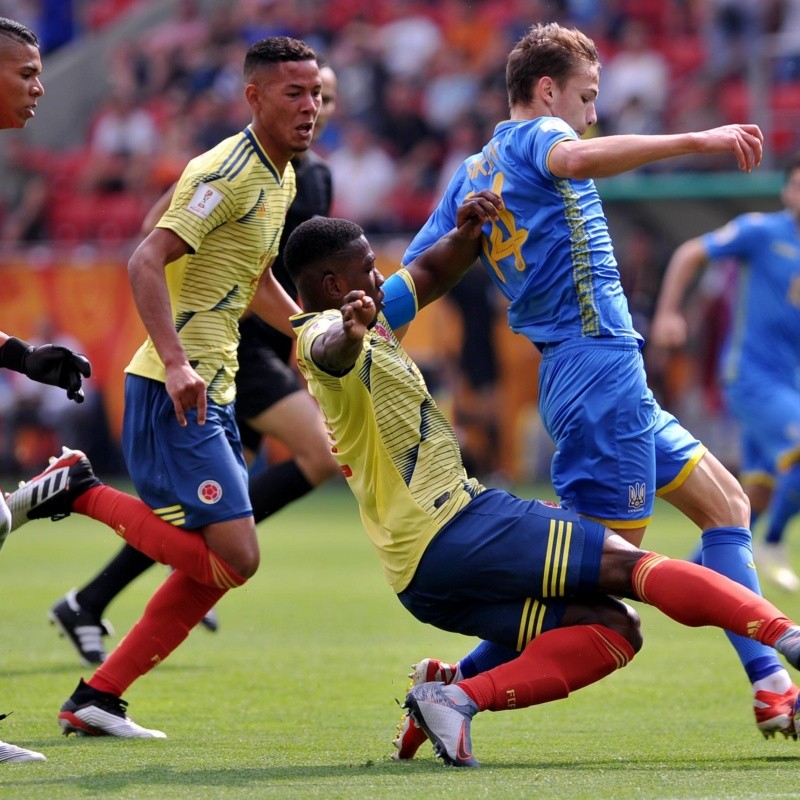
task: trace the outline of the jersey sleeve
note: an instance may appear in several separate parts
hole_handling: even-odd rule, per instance
[[[535,168],[550,179],[556,180],[557,176],[553,175],[548,166],[548,158],[553,147],[562,141],[579,139],[576,133],[565,121],[557,117],[546,118],[537,126],[531,129],[528,135],[528,153]]]
[[[763,246],[764,236],[761,228],[762,214],[750,213],[736,218],[721,228],[701,236],[701,241],[705,249],[708,258],[712,260],[732,256],[742,258],[748,258],[758,247]]]
[[[336,310],[331,310],[320,313],[297,315],[291,318],[291,323],[297,336],[297,360],[298,366],[303,374],[308,379],[313,378],[328,386],[336,386],[339,379],[327,373],[314,362],[311,352],[314,341],[321,335],[328,331],[334,324],[341,323],[342,317],[341,312]]]
[[[235,216],[236,202],[233,183],[223,180],[193,180],[187,170],[179,181],[169,207],[156,226],[169,229],[180,236],[195,253],[205,237],[213,230]]]

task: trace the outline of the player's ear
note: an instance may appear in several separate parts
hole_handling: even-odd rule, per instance
[[[538,80],[534,86],[534,96],[539,96],[548,106],[554,100],[554,95],[555,83],[551,77],[548,76],[544,76]]]
[[[251,108],[256,112],[260,106],[260,95],[258,86],[253,83],[248,83],[244,89],[245,98]]]
[[[323,277],[322,283],[323,289],[327,297],[337,300],[341,299],[344,296],[344,292],[338,277],[334,272],[327,272]]]

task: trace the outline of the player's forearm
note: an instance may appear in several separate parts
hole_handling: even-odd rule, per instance
[[[576,141],[565,141],[555,146],[548,160],[548,167],[557,177],[579,179],[611,177],[661,160],[702,151],[695,133],[685,133],[672,135],[616,135]]]
[[[480,240],[475,238],[467,238],[459,234],[457,230],[453,230],[439,240],[410,264],[408,268],[415,285],[418,305],[420,309],[442,296],[458,282],[474,263],[480,253]]]
[[[292,315],[299,313],[301,309],[283,288],[273,275],[269,268],[262,277],[248,310],[255,313],[270,325],[290,337],[294,336],[291,324],[289,320]]]
[[[319,367],[330,374],[339,375],[346,373],[354,366],[363,346],[363,336],[366,330],[363,326],[356,332],[347,329],[343,321],[341,324],[335,325],[315,339],[312,345],[311,354],[314,361]]]
[[[665,271],[656,307],[656,313],[675,313],[679,311],[688,288],[695,277],[707,261],[705,249],[700,239],[693,239],[684,243],[676,249]]]

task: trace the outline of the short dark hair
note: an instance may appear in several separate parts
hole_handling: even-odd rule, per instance
[[[255,70],[261,67],[272,65],[283,62],[317,60],[316,52],[303,41],[285,36],[273,36],[255,42],[247,51],[244,62],[243,73],[245,80],[249,80]]]
[[[529,102],[535,84],[541,77],[550,76],[561,88],[580,62],[599,64],[599,57],[594,42],[579,30],[565,28],[556,23],[539,23],[533,25],[512,50],[508,57],[506,69],[506,82],[510,105]]]
[[[23,44],[27,44],[39,48],[40,44],[37,35],[26,26],[16,21],[4,17],[0,17],[0,35],[10,38]]]
[[[283,255],[285,267],[295,284],[301,289],[304,276],[314,265],[321,265],[335,259],[350,243],[364,235],[364,230],[357,224],[348,220],[337,218],[315,217],[302,223],[291,233],[285,246]]]

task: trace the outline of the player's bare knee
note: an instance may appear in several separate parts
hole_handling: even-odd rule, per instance
[[[249,579],[257,572],[260,564],[260,554],[257,550],[237,555],[231,565],[241,577]]]
[[[602,619],[601,623],[627,640],[636,653],[641,649],[643,642],[641,631],[641,621],[637,612],[630,606],[615,598],[609,598],[609,604],[603,607]]]
[[[639,614],[630,606],[615,597],[602,596],[584,604],[573,604],[568,607],[562,619],[562,625],[566,626],[581,625],[598,625],[608,628],[627,640],[636,653],[641,647],[643,642]]]

